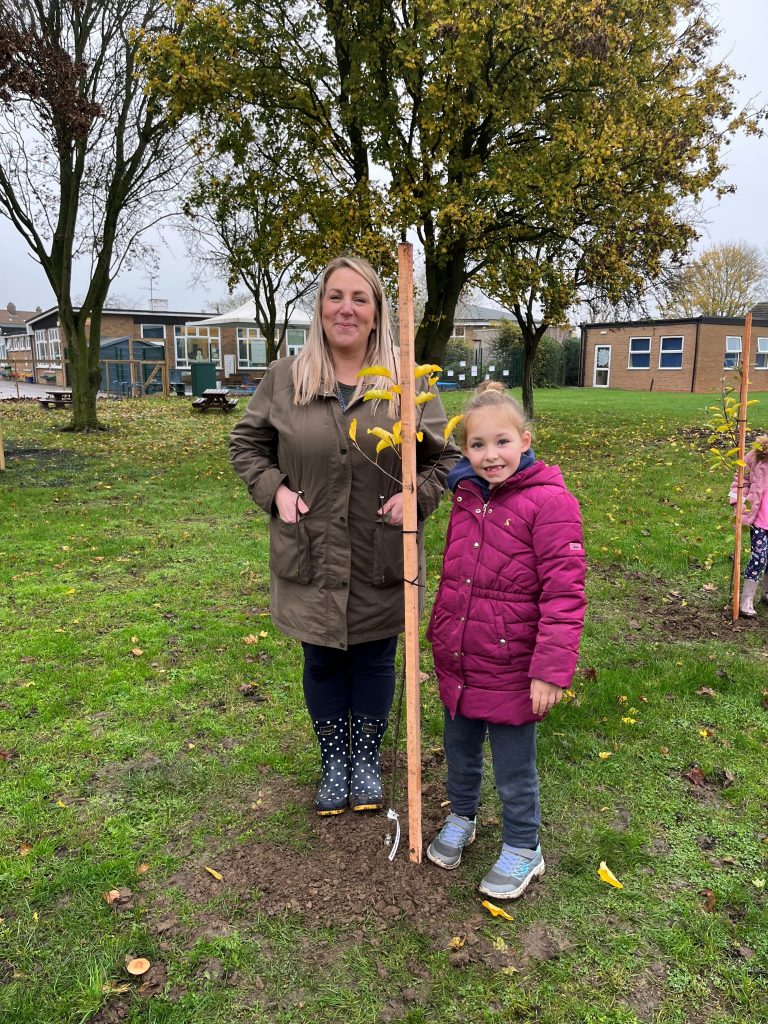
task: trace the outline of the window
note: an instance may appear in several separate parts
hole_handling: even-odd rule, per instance
[[[141,339],[150,339],[165,340],[165,326],[162,324],[147,324],[141,323]]]
[[[651,340],[648,336],[644,338],[630,338],[629,343],[629,359],[628,368],[633,369],[650,369],[650,354]]]
[[[35,330],[35,342],[36,358],[38,362],[44,363],[48,363],[48,356],[47,333],[45,330]]]
[[[660,341],[660,350],[659,369],[678,369],[682,368],[684,338],[679,337],[662,337]]]
[[[20,334],[9,337],[8,341],[8,351],[31,351],[31,336],[24,334]]]
[[[7,355],[7,343],[5,338],[0,334],[0,359],[5,359]]]
[[[267,364],[266,351],[266,342],[259,328],[253,328],[237,327],[238,367],[245,369],[258,369],[265,368]]]
[[[738,367],[740,363],[740,358],[742,351],[742,338],[739,336],[727,336],[725,340],[725,353],[723,367],[726,369],[734,369]]]
[[[755,364],[755,369],[768,369],[768,337],[759,337],[757,340],[757,348]]]
[[[201,361],[208,361],[214,363],[221,369],[220,329],[215,327],[187,325],[174,327],[176,358],[176,368],[189,368],[192,362]]]
[[[461,338],[465,337],[465,327],[461,326],[454,325],[452,335],[452,337]]]
[[[297,328],[288,328],[286,332],[286,350],[288,356],[295,356],[301,351],[305,343],[305,330]]]
[[[61,347],[60,332],[59,328],[51,328],[48,330],[49,344],[49,350],[51,362],[60,363],[61,361]]]

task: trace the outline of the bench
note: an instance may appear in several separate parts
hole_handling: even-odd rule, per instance
[[[38,401],[43,408],[56,408],[58,409],[72,407],[73,403],[72,392],[70,391],[51,390],[46,392],[46,397],[39,398]]]
[[[232,411],[238,405],[238,399],[229,397],[229,389],[206,389],[201,396],[193,400],[192,405],[193,410],[200,412],[204,412],[212,409],[217,409],[226,413]]]

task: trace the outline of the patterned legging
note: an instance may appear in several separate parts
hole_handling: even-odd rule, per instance
[[[757,527],[753,525],[750,529],[751,555],[744,574],[744,579],[757,581],[768,565],[768,529]]]

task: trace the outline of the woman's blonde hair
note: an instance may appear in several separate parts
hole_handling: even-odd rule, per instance
[[[496,381],[489,380],[480,383],[467,403],[465,407],[463,419],[461,423],[461,441],[462,447],[466,447],[468,432],[468,423],[472,413],[482,409],[493,408],[512,419],[520,433],[532,431],[531,425],[521,405],[508,394],[503,383]]]
[[[356,399],[361,392],[373,388],[386,388],[398,379],[398,362],[392,335],[389,311],[380,280],[371,265],[364,259],[354,256],[341,256],[332,260],[323,270],[316,295],[312,320],[305,346],[293,365],[294,403],[305,406],[318,397],[333,391],[335,384],[335,370],[322,328],[322,308],[329,278],[337,270],[344,268],[357,272],[371,287],[375,306],[375,324],[369,336],[364,366],[384,366],[391,375],[391,380],[384,377],[366,377],[361,379],[353,396]],[[392,400],[389,411],[393,419],[398,415],[396,401]]]
[[[752,447],[756,454],[756,461],[761,462],[768,461],[768,435],[764,434],[757,437],[753,443]]]

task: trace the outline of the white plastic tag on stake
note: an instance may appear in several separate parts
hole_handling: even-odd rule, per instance
[[[387,835],[387,844],[391,844],[391,848],[387,858],[391,861],[395,859],[399,845],[401,829],[400,831],[399,816],[395,809],[390,808],[387,813],[387,819],[395,822],[396,831],[394,841],[392,841],[391,835]]]

